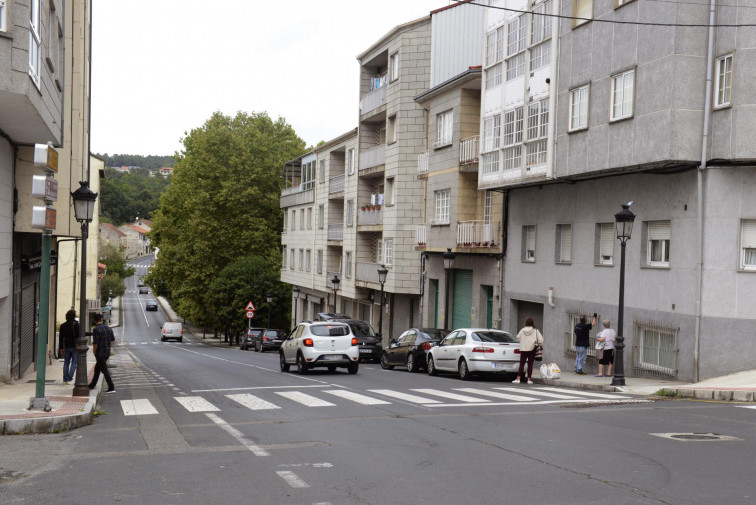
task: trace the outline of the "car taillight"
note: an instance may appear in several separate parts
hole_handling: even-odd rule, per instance
[[[487,347],[474,347],[472,350],[472,352],[488,353],[492,353],[494,352],[493,348]]]
[[[420,347],[422,350],[427,351],[431,349],[434,345],[433,343],[429,342],[424,342]]]
[[[520,354],[520,350],[519,348],[514,350],[514,354]]]
[[[181,329],[180,332],[183,336],[183,329]]]
[[[269,342],[269,338],[267,337],[263,337],[263,342]]]
[[[307,347],[312,347],[313,345],[313,340],[310,338],[305,338],[303,342],[303,345]]]
[[[166,330],[164,328],[162,333],[165,334],[166,334]]]
[[[353,337],[351,341],[351,345],[354,346],[358,345],[358,339],[355,337]]]

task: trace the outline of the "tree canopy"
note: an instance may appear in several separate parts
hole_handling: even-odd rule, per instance
[[[266,113],[239,113],[233,118],[216,111],[202,127],[192,130],[183,140],[184,149],[177,159],[170,185],[161,197],[160,207],[153,220],[151,242],[160,251],[149,281],[157,293],[169,296],[177,313],[202,325],[216,324],[224,302],[217,292],[211,297],[209,291],[211,284],[228,265],[246,256],[256,256],[265,264],[273,276],[278,277],[281,263],[280,238],[282,219],[279,202],[283,181],[279,175],[284,163],[304,153],[305,143],[283,119],[272,120]],[[282,309],[279,303],[274,309]]]
[[[134,167],[140,167],[144,169],[153,170],[165,167],[172,167],[176,164],[173,156],[164,156],[148,155],[148,156],[128,154],[113,154],[112,156],[106,153],[94,155],[104,160],[105,167],[121,167],[125,166]]]
[[[124,256],[116,246],[106,241],[100,240],[99,261],[106,265],[107,269],[101,284],[101,300],[103,304],[111,297],[122,296],[125,292],[125,286],[124,279],[135,274],[135,269],[127,266]]]
[[[148,218],[159,208],[160,196],[170,184],[170,179],[159,176],[152,177],[146,169],[133,171],[129,173],[109,168],[105,170],[105,177],[101,179],[100,196],[100,215],[103,221],[112,223],[117,226],[134,221],[137,217]]]

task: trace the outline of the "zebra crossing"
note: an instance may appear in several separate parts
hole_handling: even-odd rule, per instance
[[[369,406],[388,405],[395,403],[431,408],[474,406],[541,405],[571,403],[607,402],[629,400],[630,396],[623,395],[570,390],[553,387],[524,388],[510,387],[494,387],[490,389],[474,388],[453,388],[449,391],[437,389],[421,388],[404,391],[385,389],[373,389],[361,392],[344,389],[329,389],[325,386],[321,389],[309,389],[305,391],[291,390],[277,391],[273,389],[257,390],[252,393],[239,392],[222,395],[236,406],[252,411],[273,411],[284,410],[296,405],[311,408],[331,408],[354,404]],[[222,412],[221,408],[204,396],[174,396],[174,400],[187,411],[193,413]],[[140,400],[121,401],[124,416],[159,414],[147,399]],[[642,402],[651,400],[637,400]]]

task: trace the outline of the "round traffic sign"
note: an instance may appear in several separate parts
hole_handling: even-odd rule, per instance
[[[253,310],[248,310],[246,313],[247,318],[250,319],[254,318],[255,314],[255,311]]]

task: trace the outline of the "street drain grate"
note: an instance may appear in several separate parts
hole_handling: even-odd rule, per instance
[[[650,433],[650,435],[684,442],[703,441],[742,441],[742,439],[736,437],[712,433]]]
[[[564,408],[589,408],[610,406],[632,404],[649,403],[655,400],[643,399],[630,399],[626,400],[597,401],[592,402],[578,403],[572,403],[560,404],[559,407]]]

